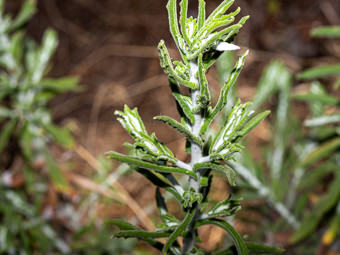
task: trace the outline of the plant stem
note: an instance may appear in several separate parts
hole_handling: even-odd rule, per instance
[[[196,237],[195,228],[195,224],[196,220],[200,217],[200,204],[196,202],[190,210],[195,210],[195,215],[189,225],[189,232],[191,235],[183,239],[183,247],[182,254],[185,254],[191,250],[195,243]],[[193,172],[193,167],[195,163],[202,161],[203,155],[201,146],[192,141],[191,146],[191,160],[190,164]],[[195,59],[190,61],[190,81],[196,84],[200,85],[199,81],[197,77],[198,69],[198,61],[199,60]],[[191,128],[194,135],[199,136],[199,134],[203,121],[202,117],[200,112],[195,114],[195,121]],[[200,193],[200,183],[201,175],[199,171],[197,173],[197,180],[191,177],[190,176],[189,183],[189,192],[193,188],[197,194]],[[192,104],[194,109],[198,104],[198,96],[200,92],[199,89],[192,91]]]

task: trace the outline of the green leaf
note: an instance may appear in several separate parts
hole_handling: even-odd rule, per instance
[[[45,152],[45,156],[47,169],[49,175],[53,183],[56,187],[58,189],[62,190],[66,190],[69,188],[68,183],[64,175],[59,168],[57,164],[52,157],[48,152]]]
[[[32,146],[33,142],[33,138],[34,138],[29,127],[26,122],[26,124],[20,131],[20,140],[19,140],[22,152],[26,160],[31,161],[33,157],[33,150]]]
[[[4,10],[5,0],[0,0],[0,13],[3,14]]]
[[[144,231],[137,227],[125,221],[121,220],[116,220],[116,219],[114,220],[110,220],[105,223],[107,225],[115,225],[124,231]],[[139,238],[141,239],[150,245],[158,249],[158,250],[162,250],[163,248],[163,244],[157,241],[152,238],[148,237],[144,237],[140,236]],[[126,237],[128,237],[127,235]]]
[[[335,75],[340,74],[340,65],[339,64],[335,65],[321,66],[308,69],[298,74],[296,78],[301,79],[305,80],[305,79],[309,80],[313,79],[322,78],[326,76]]]
[[[23,25],[30,20],[35,13],[37,9],[36,6],[36,1],[34,0],[26,0],[23,5],[19,13],[13,22],[10,27],[11,30],[14,30],[19,28]]]
[[[115,111],[115,115],[121,116],[117,119],[121,124],[134,139],[140,138],[144,138],[142,136],[143,134],[147,135],[147,131],[142,120],[139,115],[138,112],[137,107],[132,110],[126,105],[124,105],[124,112],[119,111]]]
[[[298,188],[300,189],[315,188],[325,176],[333,172],[337,167],[333,164],[330,163],[332,162],[328,162],[323,164],[315,168],[310,172],[308,172],[299,184]]]
[[[241,129],[245,128],[246,122],[253,113],[253,111],[249,111],[250,101],[244,104],[240,104],[240,100],[238,100],[230,111],[226,120],[223,126],[221,126],[211,145],[210,149],[210,153],[217,153],[222,152],[222,154],[226,154],[222,151],[231,143],[237,142]]]
[[[145,177],[153,184],[158,187],[163,188],[167,188],[172,186],[167,182],[167,181],[165,177],[160,174],[157,174],[151,171],[141,168],[136,167],[138,168],[134,169]]]
[[[160,142],[154,134],[149,136],[136,108],[132,110],[126,105],[124,107],[124,112],[119,111],[115,111],[115,114],[121,116],[117,119],[121,124],[136,141],[135,145],[136,149],[142,148],[144,154],[148,154],[148,156],[154,157],[157,159],[161,158],[165,159],[169,161],[175,161],[173,154],[164,144]]]
[[[327,115],[311,119],[309,119],[304,122],[305,126],[310,127],[323,126],[323,125],[339,123],[340,121],[340,114],[335,114],[331,115]]]
[[[214,21],[209,24],[206,25],[206,28],[204,32],[207,34],[210,34],[214,32],[218,31],[219,28],[224,27],[225,27],[235,21],[235,16],[239,13],[241,9],[238,7],[234,12],[230,13],[227,15],[223,15],[218,18],[214,19]]]
[[[190,121],[192,125],[195,121],[194,113],[192,111],[192,101],[190,97],[182,95],[180,92],[178,85],[170,79],[169,81],[173,96],[174,96],[177,102],[184,114],[187,119],[190,120]]]
[[[197,179],[197,175],[192,171],[186,169],[168,166],[163,165],[159,165],[143,160],[131,156],[127,156],[116,152],[111,151],[107,153],[107,157],[111,159],[115,159],[121,162],[122,162],[135,166],[150,170],[152,170],[165,173],[175,173],[188,175],[194,178],[195,179]]]
[[[174,177],[170,174],[163,174],[166,176],[164,176],[160,173],[154,172],[141,168],[134,169],[145,177],[152,183],[156,186],[164,189],[168,192],[172,194],[177,200],[179,202],[181,202],[184,191],[180,185],[176,182]],[[169,180],[173,186],[172,186],[165,180],[163,179],[169,179]]]
[[[160,215],[163,216],[161,215],[166,215],[168,212],[168,210],[164,199],[161,193],[160,192],[159,186],[158,188],[157,186],[156,193],[156,201],[158,210]]]
[[[245,124],[245,126],[238,132],[239,137],[244,137],[246,135],[253,129],[261,122],[270,114],[270,111],[268,110],[259,114],[258,114]]]
[[[184,42],[179,30],[178,24],[177,11],[177,0],[169,0],[167,5],[168,15],[169,19],[170,31],[178,49],[179,49],[183,60],[186,60],[185,49]]]
[[[137,238],[141,239],[156,238],[162,238],[167,237],[171,234],[170,233],[164,232],[151,232],[140,230],[128,230],[124,231],[121,231],[113,235],[118,238],[124,237],[122,238]]]
[[[249,255],[271,254],[280,254],[284,252],[284,250],[273,247],[271,247],[259,244],[251,243],[247,242],[246,245],[249,251]],[[233,246],[229,248],[228,249],[217,252],[212,255],[237,255],[237,251],[235,246]]]
[[[319,224],[325,214],[337,204],[340,198],[340,172],[336,170],[336,175],[334,180],[332,182],[326,195],[323,196],[314,207],[312,211],[306,216],[296,233],[292,236],[291,241],[292,243],[296,243],[306,238],[312,234]]]
[[[11,110],[5,107],[0,106],[0,120],[7,118],[14,117],[15,113]]]
[[[169,125],[175,129],[180,132],[189,140],[201,146],[203,146],[203,142],[200,137],[195,136],[186,126],[167,116],[158,116],[154,117],[155,120],[159,120]]]
[[[328,246],[334,243],[336,240],[337,235],[340,233],[339,231],[340,227],[340,200],[337,206],[336,212],[332,219],[330,223],[330,225],[326,232],[324,234],[322,240],[323,245]]]
[[[340,26],[320,26],[322,27],[318,27],[311,30],[311,33],[310,33],[312,37],[322,37],[339,38],[340,36]]]
[[[181,10],[180,13],[180,23],[182,34],[185,40],[189,45],[190,43],[190,39],[189,39],[186,27],[187,23],[187,19],[188,5],[188,0],[182,0],[180,3]]]
[[[214,108],[207,118],[205,120],[200,131],[200,134],[204,134],[208,128],[211,122],[218,112],[220,112],[227,103],[228,95],[228,94],[230,90],[234,85],[244,65],[244,63],[245,59],[248,54],[247,50],[239,59],[236,64],[231,74],[230,75],[228,80],[223,87],[220,93],[219,99],[218,100]]]
[[[236,0],[224,0],[209,16],[206,20],[206,24],[212,23],[212,22],[224,14],[234,2]]]
[[[183,85],[192,89],[197,89],[199,85],[193,82],[189,81],[189,77],[183,77],[179,74],[176,71],[173,66],[173,64],[168,51],[163,40],[161,40],[158,46],[158,50],[160,59],[160,62],[161,66],[164,71],[169,77],[174,79],[179,83]]]
[[[306,93],[297,93],[292,95],[292,98],[298,100],[305,101],[311,103],[319,102],[324,104],[331,105],[336,105],[340,103],[340,100],[335,97],[326,94],[320,95],[322,94]]]
[[[286,153],[289,139],[289,135],[291,127],[290,110],[290,94],[292,83],[292,76],[290,71],[285,66],[283,63],[278,62],[278,70],[276,71],[274,80],[272,80],[279,91],[278,96],[278,100],[275,119],[275,126],[273,134],[273,149],[270,160],[269,165],[273,181],[272,184],[274,192],[275,191],[284,189],[276,188],[282,186],[282,181],[281,176],[285,173],[283,173],[285,154]],[[281,198],[277,191],[275,195],[277,198]]]
[[[236,246],[237,252],[238,255],[247,255],[249,254],[248,249],[243,239],[242,238],[230,224],[224,221],[217,219],[202,219],[204,220],[200,220],[196,221],[195,227],[199,227],[205,225],[215,225],[225,230],[231,238]]]
[[[56,32],[50,29],[44,33],[42,45],[35,60],[35,63],[32,76],[32,80],[33,84],[37,84],[42,78],[45,72],[50,59],[54,53],[58,44],[58,41]]]
[[[199,0],[199,4],[198,21],[198,30],[201,29],[204,24],[206,18],[206,14],[205,7],[206,4],[204,0]]]
[[[334,85],[334,89],[339,89],[340,87],[340,79],[336,80],[336,81]]]
[[[61,128],[57,126],[50,123],[49,124],[45,124],[43,125],[46,130],[53,138],[57,143],[68,149],[72,148],[74,144],[74,140],[70,132],[67,128]]]
[[[340,147],[340,137],[338,138],[334,138],[331,140],[326,142],[318,147],[310,153],[301,161],[300,166],[305,167],[312,164],[321,159],[328,156]]]
[[[208,82],[204,72],[204,69],[203,56],[201,53],[198,58],[198,74],[200,85],[200,96],[202,100],[204,98],[205,103],[200,107],[204,108],[208,108],[207,107],[210,103],[210,94],[208,86]]]
[[[138,230],[139,228],[123,220],[117,219],[112,219],[114,220],[109,220],[104,223],[107,225],[114,225],[118,227],[122,230]]]
[[[215,171],[221,173],[227,177],[228,181],[231,186],[235,186],[236,185],[235,181],[236,177],[236,174],[234,170],[227,165],[222,165],[214,163],[208,162],[204,162],[206,163],[195,163],[193,167],[195,171],[206,169],[210,169]]]
[[[210,209],[207,213],[208,217],[212,218],[221,217],[227,217],[233,215],[242,208],[240,203],[242,199],[231,199],[231,197],[228,197],[228,198],[220,202],[219,202]]]
[[[277,61],[272,61],[266,68],[262,75],[258,84],[257,87],[256,93],[253,99],[253,109],[255,110],[259,108],[267,99],[277,91],[280,90],[280,83],[284,80],[288,80],[284,78],[291,73],[289,73],[289,72],[282,62],[275,60]]]
[[[11,39],[11,45],[10,52],[12,57],[15,62],[16,67],[15,68],[20,70],[20,67],[22,59],[24,49],[23,42],[23,33],[19,32],[18,32],[14,34]]]
[[[59,93],[63,92],[72,91],[76,91],[80,89],[80,87],[78,87],[79,78],[78,77],[68,76],[70,77],[66,77],[55,79],[43,79],[40,83],[44,88],[44,89]]]
[[[11,136],[14,131],[18,121],[16,118],[13,118],[2,128],[0,136],[0,154],[2,154],[2,153],[9,141]]]
[[[175,230],[169,237],[166,243],[163,248],[162,253],[165,255],[166,255],[168,250],[171,246],[176,240],[179,236],[183,236],[183,234],[186,228],[193,218],[195,214],[196,211],[194,210],[190,211],[192,212],[188,212],[183,220],[180,224]]]
[[[208,38],[210,39],[205,40],[195,52],[187,56],[189,60],[193,60],[197,58],[201,53],[207,52],[219,41],[227,41],[236,33],[237,33],[249,17],[250,16],[246,16],[241,19],[238,23],[212,34],[212,36]]]

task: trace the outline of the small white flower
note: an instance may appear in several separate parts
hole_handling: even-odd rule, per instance
[[[240,49],[240,47],[236,45],[230,43],[224,42],[219,43],[216,47],[216,50],[219,51],[231,51]]]

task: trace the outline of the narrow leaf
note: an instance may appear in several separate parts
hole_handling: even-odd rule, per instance
[[[163,254],[166,255],[168,250],[171,246],[176,240],[179,236],[183,235],[184,232],[186,228],[191,221],[194,216],[196,211],[194,210],[190,211],[192,212],[188,212],[183,220],[173,233],[170,235],[162,251]]]
[[[48,64],[57,47],[58,41],[56,32],[52,30],[48,30],[44,33],[42,45],[39,51],[39,53],[36,60],[35,59],[35,64],[32,77],[32,82],[35,84],[39,82],[43,76],[46,70]]]
[[[165,173],[174,173],[183,174],[191,176],[196,179],[198,179],[197,178],[196,174],[192,171],[185,169],[174,167],[162,165],[159,165],[143,160],[130,156],[125,155],[115,152],[111,151],[107,153],[107,157],[109,158],[118,160],[118,161],[133,165],[134,166],[140,167],[145,169],[152,170]]]
[[[185,60],[186,58],[184,52],[183,38],[181,36],[178,25],[177,10],[177,0],[169,0],[167,5],[168,15],[169,19],[170,31],[175,42],[177,46],[177,47],[180,51],[183,59]]]
[[[189,39],[186,27],[187,21],[188,4],[188,0],[182,0],[180,3],[181,10],[180,13],[180,22],[182,34],[187,43],[190,44],[190,39]]]
[[[121,230],[126,231],[144,231],[139,228],[125,221],[121,220],[113,219],[115,220],[110,220],[105,223],[107,225],[114,225],[120,228]],[[147,243],[152,246],[159,250],[162,250],[163,248],[163,244],[158,241],[154,240],[153,238],[147,237],[139,237],[139,238]],[[175,252],[174,254],[176,254]]]
[[[336,105],[340,103],[340,100],[337,98],[333,96],[325,94],[306,93],[295,93],[297,94],[293,94],[292,97],[293,98],[297,100],[305,101],[311,103],[315,103],[317,102],[329,105]]]
[[[204,225],[215,225],[225,230],[232,239],[236,247],[238,255],[247,255],[249,254],[247,246],[242,238],[230,224],[224,221],[217,219],[210,219],[208,220],[200,220],[196,222],[195,227],[197,227],[197,228]]]
[[[236,64],[231,74],[230,75],[228,80],[223,87],[220,93],[219,99],[218,100],[214,108],[207,118],[205,120],[200,131],[200,134],[204,134],[208,128],[211,122],[218,112],[220,112],[227,103],[228,95],[229,92],[234,85],[244,65],[244,63],[245,59],[248,54],[249,51],[246,51],[239,59]]]
[[[263,112],[259,114],[258,114],[245,124],[245,127],[239,131],[238,136],[240,137],[244,137],[246,135],[261,122],[270,114],[270,110]]]
[[[61,128],[50,123],[49,124],[45,124],[43,125],[46,130],[53,138],[56,142],[64,147],[69,149],[73,147],[74,142],[73,138],[70,132],[67,128]]]
[[[304,158],[301,162],[301,166],[305,167],[306,166],[310,165],[323,158],[328,156],[333,152],[340,147],[340,138],[335,138],[331,140],[324,143],[314,150]]]
[[[141,168],[136,167],[135,170],[141,174],[145,177],[153,184],[158,187],[163,188],[171,187],[172,186],[168,183],[167,182],[165,177],[158,173],[158,174],[155,173],[151,171]]]
[[[256,93],[253,99],[253,109],[255,110],[259,108],[262,104],[268,100],[268,98],[280,89],[279,82],[283,77],[281,76],[288,72],[287,69],[281,61],[272,61],[266,68],[262,75],[258,84],[257,87]]]
[[[1,106],[0,107],[0,120],[3,119],[11,117],[14,117],[12,116],[16,114],[11,110],[5,107]]]
[[[301,190],[310,188],[308,189],[315,188],[319,183],[320,185],[320,180],[321,180],[326,176],[333,172],[338,167],[330,162],[327,162],[327,163],[319,165],[319,166],[315,168],[304,177],[299,184],[298,188]]]
[[[48,173],[53,183],[56,187],[57,189],[65,191],[66,190],[69,188],[69,185],[64,175],[59,168],[57,164],[50,154],[47,152],[46,151],[45,156],[47,168]]]
[[[55,79],[43,79],[40,84],[45,88],[43,89],[54,91],[52,92],[57,92],[76,91],[80,89],[78,86],[79,78],[70,76],[71,77],[66,77]]]
[[[206,162],[204,163],[195,163],[193,167],[195,171],[206,169],[210,169],[215,171],[221,173],[227,177],[228,181],[231,186],[235,186],[236,183],[235,182],[236,174],[234,170],[227,165],[221,165],[216,163]]]
[[[284,250],[259,244],[251,243],[247,242],[246,245],[249,251],[249,255],[272,254],[270,255],[276,254],[280,254],[284,252]],[[234,246],[224,250],[220,251],[213,254],[214,255],[237,255],[237,251],[235,246]]]
[[[129,230],[125,231],[121,231],[113,235],[118,238],[122,237],[125,238],[137,238],[141,239],[154,238],[162,238],[167,237],[171,234],[170,233],[164,232],[151,232],[140,230]]]
[[[160,194],[160,190],[157,186],[156,193],[156,201],[158,210],[160,215],[166,215],[168,211],[167,208],[165,201],[161,193]]]
[[[204,98],[205,100],[205,109],[210,103],[210,94],[208,86],[208,82],[206,76],[204,72],[203,57],[203,56],[201,53],[198,58],[198,62],[199,70],[198,74],[199,74],[200,89],[200,93],[201,99]]]
[[[337,170],[335,179],[332,182],[326,195],[324,195],[314,207],[310,214],[304,219],[296,233],[295,233],[291,239],[291,242],[294,243],[298,242],[304,239],[310,235],[317,227],[325,214],[337,204],[340,198],[340,174]]]
[[[199,49],[194,52],[191,55],[187,55],[189,60],[193,60],[197,58],[199,54],[201,54],[208,51],[215,45],[217,41],[223,38],[223,41],[227,41],[233,34],[241,28],[243,23],[247,20],[248,17],[243,17],[239,23],[223,29],[222,30],[212,34],[212,36],[207,38],[204,40]]]
[[[8,143],[11,136],[14,131],[15,127],[17,123],[17,119],[15,118],[13,118],[2,128],[0,136],[0,154],[2,154],[2,153],[5,148],[5,147]]]
[[[168,76],[174,79],[179,83],[183,85],[192,89],[197,89],[198,85],[197,84],[186,79],[177,74],[176,70],[174,69],[173,64],[168,51],[163,40],[161,40],[158,46],[158,50],[159,54],[161,67]]]
[[[31,17],[35,14],[36,10],[36,1],[32,0],[28,0],[30,1],[25,1],[19,13],[11,25],[10,29],[13,30],[14,30],[20,27],[24,24],[31,19]]]
[[[190,102],[187,102],[192,99],[190,99],[184,98],[186,97],[177,92],[173,92],[173,95],[181,108],[186,117],[190,120],[191,124],[193,124],[195,120],[195,118],[193,112],[192,113]]]
[[[333,65],[316,67],[308,69],[298,74],[297,77],[299,79],[308,79],[308,80],[320,78],[327,76],[333,75],[340,74],[340,66],[339,64],[337,65]]]
[[[215,19],[224,14],[228,9],[234,2],[236,0],[224,0],[209,16],[206,21],[206,23],[210,23],[211,22]]]
[[[195,136],[186,126],[167,116],[155,116],[154,119],[162,121],[167,124],[174,128],[178,131],[182,133],[187,139],[201,146],[203,146],[203,142],[200,137]]]
[[[198,21],[198,30],[200,30],[203,26],[205,21],[206,15],[205,6],[206,4],[204,0],[199,0],[199,4]]]
[[[339,38],[340,36],[340,26],[323,26],[321,27],[320,27],[312,29],[311,34],[312,37],[322,37]]]
[[[309,119],[304,122],[305,126],[310,127],[322,126],[323,125],[339,123],[340,121],[340,114],[335,114],[331,115],[327,115],[311,119]]]
[[[332,219],[329,227],[325,233],[324,234],[322,239],[322,243],[326,246],[330,246],[335,241],[337,236],[339,232],[340,226],[340,202],[339,200],[337,207],[336,212]]]

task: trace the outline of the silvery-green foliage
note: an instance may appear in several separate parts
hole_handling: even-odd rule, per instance
[[[50,176],[55,185],[61,188],[65,188],[66,181],[53,158],[49,152],[48,145],[53,141],[67,148],[72,146],[73,140],[68,130],[53,124],[52,117],[47,104],[53,97],[59,93],[76,89],[77,87],[77,78],[71,77],[65,77],[57,79],[44,78],[49,69],[51,59],[58,45],[58,40],[56,32],[50,29],[45,32],[42,39],[41,45],[39,45],[25,35],[25,31],[22,29],[36,11],[36,1],[25,1],[18,15],[14,18],[4,13],[5,0],[0,0],[0,6],[0,109],[0,124],[3,129],[0,136],[0,153],[3,154],[10,145],[14,143],[19,149],[18,154],[24,158],[29,166],[37,159],[43,159],[48,167]]]
[[[162,222],[158,226],[155,232],[144,231],[124,221],[114,220],[110,222],[119,227],[121,231],[114,235],[120,237],[136,237],[146,242],[166,254],[178,255],[183,254],[207,254],[196,245],[199,239],[197,229],[204,225],[215,225],[225,230],[233,242],[233,246],[215,254],[253,254],[280,253],[280,250],[255,244],[247,243],[225,219],[235,214],[240,208],[240,201],[229,197],[215,205],[208,201],[208,194],[210,190],[214,171],[223,172],[233,186],[235,182],[235,171],[229,167],[228,162],[234,160],[234,154],[242,149],[240,139],[245,136],[268,115],[269,110],[256,115],[251,109],[251,102],[241,104],[240,100],[226,110],[228,97],[243,67],[247,51],[240,57],[222,88],[217,102],[213,104],[211,100],[206,73],[224,51],[230,51],[240,49],[232,41],[249,16],[240,18],[238,22],[234,22],[241,9],[237,8],[234,12],[226,13],[233,3],[233,0],[224,0],[207,18],[205,10],[205,0],[199,0],[199,9],[197,18],[187,17],[188,5],[188,0],[181,0],[180,5],[180,14],[178,19],[177,0],[169,0],[167,6],[171,33],[181,55],[181,60],[173,61],[163,39],[158,46],[161,67],[168,76],[170,87],[176,102],[180,117],[179,121],[166,116],[158,116],[154,118],[172,127],[184,135],[187,142],[187,150],[191,156],[190,162],[183,162],[177,159],[169,149],[157,139],[155,135],[148,135],[144,125],[136,109],[132,110],[126,106],[123,112],[117,111],[118,119],[123,126],[135,140],[135,144],[125,144],[134,151],[134,155],[125,155],[112,151],[108,153],[108,157],[129,164],[134,169],[145,176],[157,187],[156,196],[156,202]],[[169,213],[161,190],[171,193],[180,205],[183,211],[183,217],[177,218]],[[215,118],[222,110],[228,112],[223,126],[211,137],[212,132],[207,132]],[[187,176],[185,183],[177,181],[177,175]],[[178,237],[183,237],[183,246],[178,243]],[[183,86],[189,88],[189,94],[184,93]],[[166,242],[162,243],[159,238],[166,238]]]
[[[77,87],[77,79],[70,77],[56,79],[44,78],[49,69],[50,62],[58,43],[57,34],[52,30],[48,30],[44,33],[41,45],[39,45],[25,35],[25,26],[36,11],[36,1],[28,0],[24,2],[19,12],[15,17],[4,12],[6,0],[0,0],[0,143],[0,254],[48,254],[57,252],[63,254],[67,254],[71,251],[68,245],[42,215],[42,210],[48,183],[53,182],[57,188],[66,188],[66,180],[50,153],[49,146],[52,141],[68,148],[72,145],[73,140],[68,130],[53,124],[51,113],[47,103],[57,94]],[[14,187],[13,182],[15,174],[24,177],[24,183]],[[43,162],[42,171],[35,162]]]

